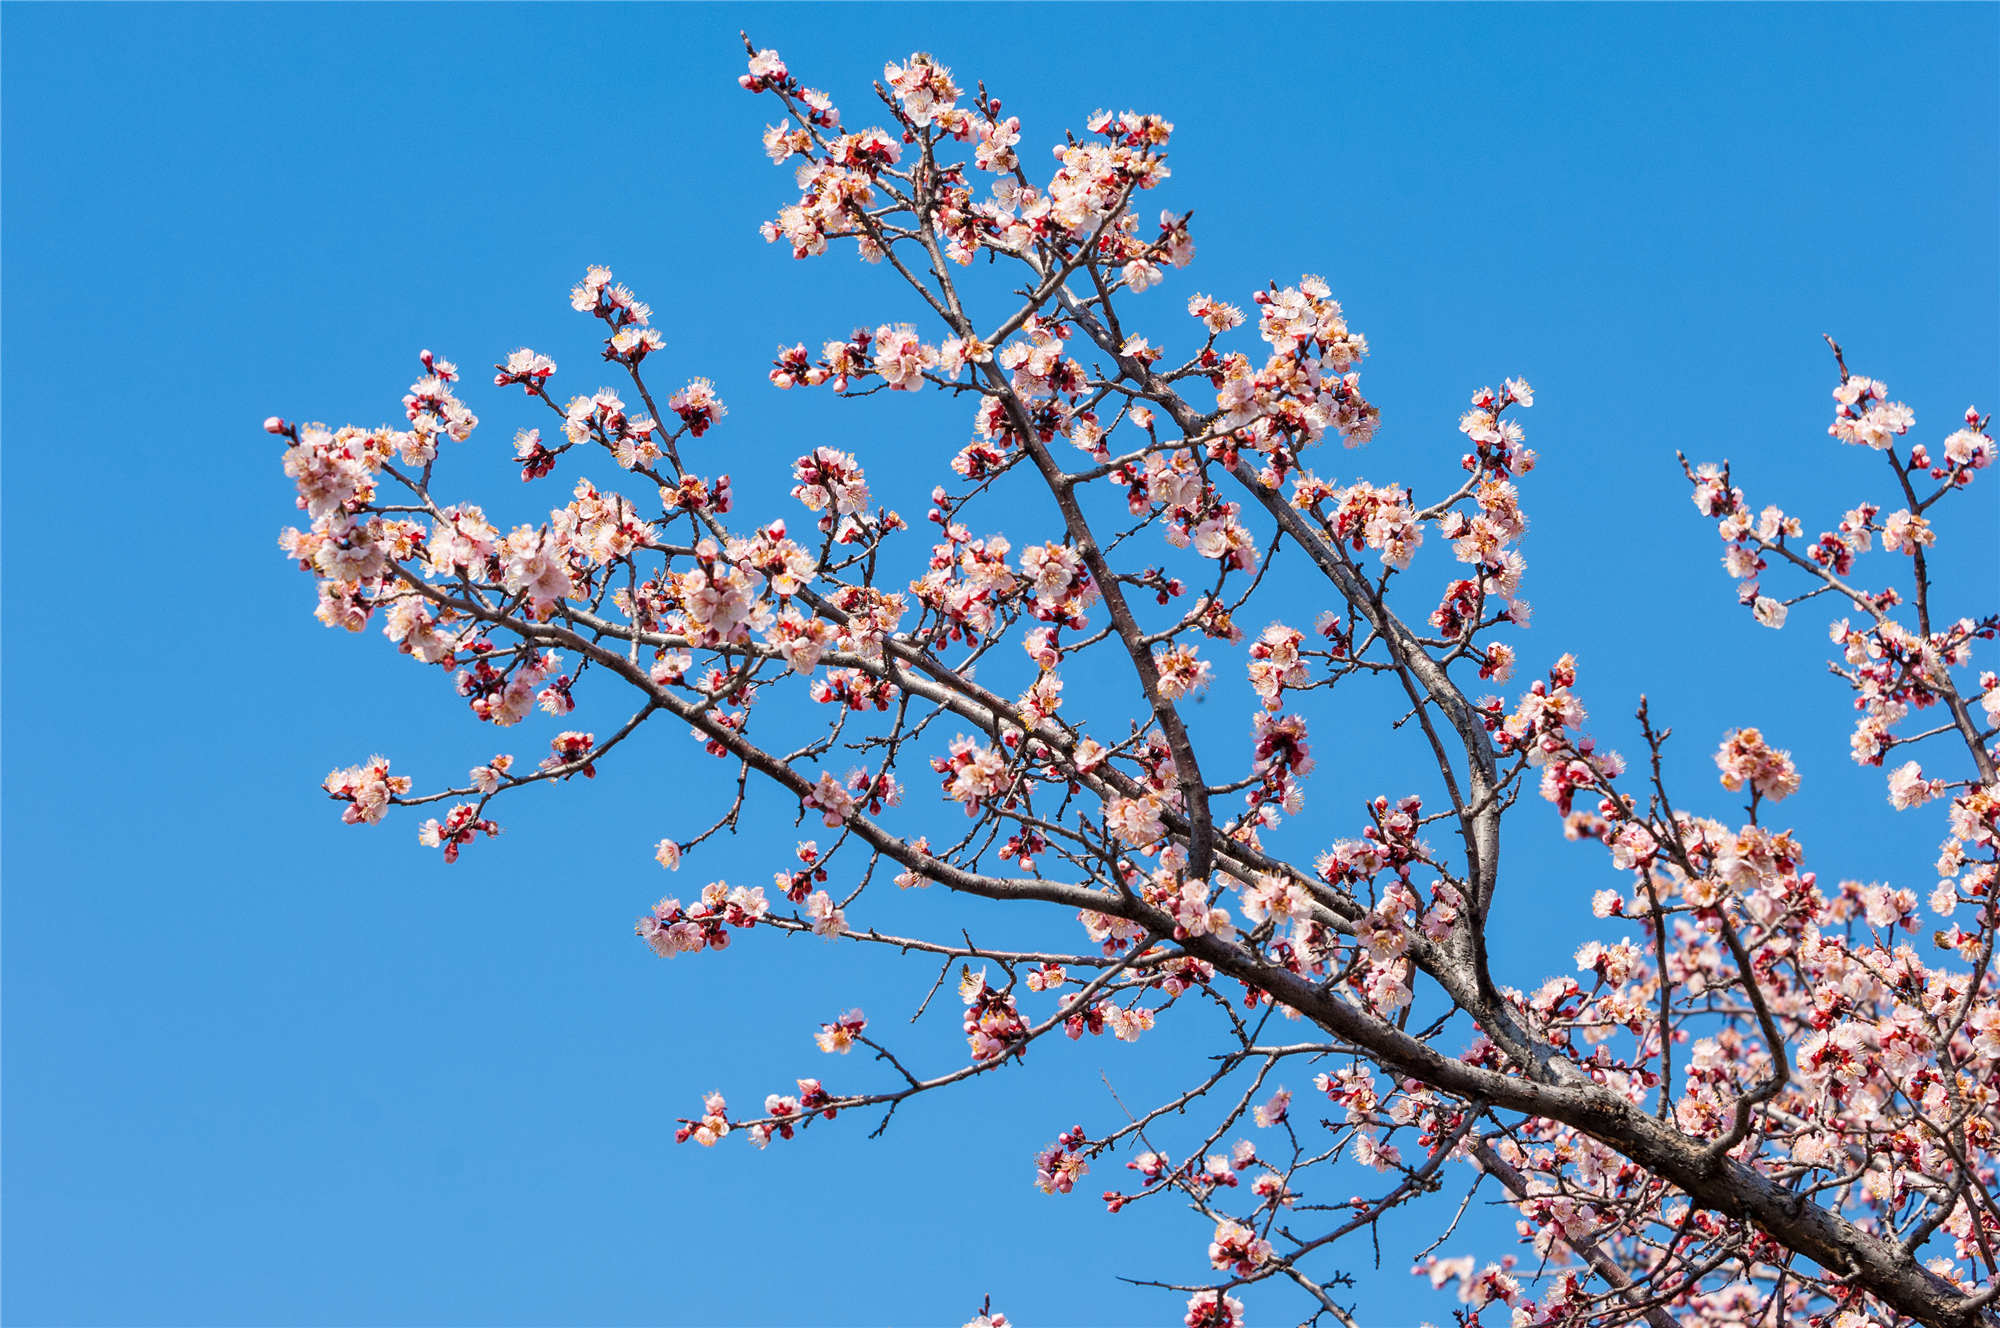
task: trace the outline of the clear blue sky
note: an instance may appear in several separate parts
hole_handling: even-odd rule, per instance
[[[1859,495],[1869,459],[1829,443],[1827,331],[1914,408],[1933,442],[1967,404],[2000,402],[1995,6],[1382,8],[209,7],[8,5],[0,22],[4,291],[4,1317],[13,1324],[960,1323],[986,1291],[1024,1327],[1178,1321],[1180,1301],[1115,1279],[1188,1273],[1207,1236],[1197,1222],[1034,1193],[1029,1155],[1068,1123],[1108,1119],[1099,1068],[1121,1085],[1167,1082],[1177,1051],[1091,1043],[906,1112],[881,1141],[841,1128],[771,1151],[675,1148],[670,1128],[712,1086],[746,1101],[820,1066],[807,1035],[852,1002],[895,1022],[910,981],[840,947],[775,943],[661,963],[627,929],[666,883],[646,853],[708,773],[673,734],[596,783],[513,804],[506,836],[447,870],[402,821],[351,830],[316,792],[322,773],[381,750],[434,781],[492,750],[437,677],[311,621],[311,588],[273,545],[292,512],[264,415],[373,423],[391,415],[425,345],[476,371],[526,340],[590,378],[590,333],[563,297],[587,262],[609,263],[659,310],[677,371],[713,376],[733,409],[718,438],[752,501],[803,443],[837,442],[922,491],[964,433],[946,420],[931,451],[762,384],[771,346],[910,314],[881,274],[842,257],[798,265],[754,234],[788,185],[758,150],[767,108],[736,90],[742,25],[865,123],[864,83],[917,47],[1000,92],[1025,121],[1024,159],[1099,106],[1156,110],[1178,124],[1168,205],[1196,209],[1197,266],[1150,299],[1165,330],[1193,289],[1241,300],[1267,279],[1323,272],[1375,349],[1364,380],[1387,422],[1371,453],[1335,463],[1382,480],[1436,475],[1458,455],[1453,424],[1470,388],[1518,372],[1537,386],[1526,677],[1568,648],[1613,742],[1640,690],[1683,735],[1690,786],[1724,728],[1756,721],[1806,765],[1796,822],[1822,873],[1922,885],[1935,827],[1892,822],[1876,772],[1854,769],[1812,606],[1776,637],[1733,610],[1712,532],[1689,505],[1672,453],[1734,458],[1740,482],[1822,526]],[[1531,807],[1512,830],[1502,973],[1524,987],[1557,969],[1605,872]],[[1449,1318],[1404,1272],[1419,1229],[1386,1232],[1381,1274],[1353,1251],[1365,1323]],[[503,459],[514,399],[473,387],[488,426],[454,459],[469,495],[524,503]],[[1949,520],[1964,611],[1992,608],[1996,515],[1991,487]],[[698,870],[757,882],[773,865],[747,844]]]

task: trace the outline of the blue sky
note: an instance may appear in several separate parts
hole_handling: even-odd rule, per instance
[[[4,846],[4,1315],[13,1324],[960,1323],[987,1292],[1024,1327],[1177,1321],[1180,1301],[1115,1279],[1191,1273],[1207,1234],[1197,1222],[1034,1193],[1030,1155],[1067,1124],[1107,1119],[1100,1069],[1132,1092],[1167,1084],[1201,1049],[1084,1046],[904,1112],[881,1141],[856,1122],[765,1153],[673,1146],[671,1127],[711,1087],[748,1101],[820,1065],[808,1034],[850,1003],[896,1020],[929,978],[837,947],[777,942],[662,963],[627,933],[664,884],[647,851],[710,791],[676,734],[600,780],[509,807],[507,836],[446,869],[403,818],[371,832],[344,827],[315,788],[323,772],[382,749],[421,778],[449,778],[493,749],[434,675],[311,620],[312,590],[273,545],[293,513],[264,415],[372,423],[391,416],[423,346],[476,370],[525,340],[589,376],[590,332],[564,298],[587,262],[607,262],[658,310],[677,372],[713,376],[733,412],[717,432],[745,501],[785,513],[779,469],[814,442],[846,446],[918,504],[965,428],[947,413],[930,434],[762,383],[771,346],[913,315],[881,273],[842,256],[800,265],[755,235],[789,184],[758,149],[767,109],[735,89],[743,26],[864,123],[866,80],[919,47],[999,92],[1024,120],[1024,160],[1100,106],[1158,111],[1177,124],[1167,205],[1196,209],[1197,265],[1145,298],[1165,331],[1195,289],[1241,301],[1266,281],[1322,272],[1375,349],[1363,378],[1386,427],[1348,470],[1422,483],[1456,461],[1455,420],[1471,388],[1519,373],[1536,385],[1526,677],[1568,649],[1612,741],[1641,690],[1683,735],[1683,778],[1705,789],[1724,729],[1754,721],[1805,765],[1796,823],[1822,873],[1922,885],[1935,828],[1891,820],[1877,773],[1846,762],[1846,720],[1812,605],[1776,636],[1741,616],[1672,457],[1733,458],[1739,483],[1821,528],[1875,484],[1870,459],[1827,441],[1830,331],[1940,439],[1965,405],[2000,400],[2000,116],[1981,60],[2000,37],[1994,6],[1381,8],[9,6],[0,19],[4,293]],[[1533,807],[1512,823],[1501,967],[1520,986],[1560,968],[1605,873]],[[1429,1225],[1387,1231],[1380,1274],[1353,1252],[1365,1323],[1449,1318],[1403,1272]],[[475,384],[468,399],[490,422],[452,462],[470,495],[530,512],[503,456],[519,407]],[[1946,518],[1961,612],[1991,608],[1997,525],[1990,491]],[[774,815],[699,871],[760,881],[790,825]]]

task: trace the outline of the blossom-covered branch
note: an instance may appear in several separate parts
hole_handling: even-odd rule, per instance
[[[495,832],[503,794],[619,768],[647,731],[677,728],[727,772],[714,819],[635,837],[630,851],[678,871],[766,798],[813,828],[761,886],[717,880],[651,907],[636,930],[663,957],[719,950],[752,931],[875,945],[940,966],[911,992],[921,1019],[957,963],[963,1055],[927,1068],[852,1010],[820,1026],[824,1053],[873,1053],[838,1092],[810,1074],[747,1116],[713,1093],[679,1136],[707,1145],[739,1131],[761,1146],[846,1112],[956,1090],[1076,1039],[1174,1037],[1215,1048],[1209,1073],[1158,1104],[1063,1130],[1037,1160],[1036,1184],[1060,1194],[1122,1152],[1138,1183],[1102,1192],[1113,1213],[1171,1194],[1211,1224],[1211,1282],[1185,1286],[1189,1328],[1242,1322],[1241,1286],[1283,1278],[1340,1322],[1340,1241],[1452,1185],[1500,1184],[1532,1259],[1426,1255],[1416,1272],[1459,1290],[1466,1324],[1503,1303],[1515,1324],[1987,1321],[1999,1272],[2000,994],[1991,964],[2000,915],[2000,678],[1973,659],[2000,627],[1989,606],[1947,607],[1932,561],[1950,505],[1996,458],[1987,418],[1974,410],[1931,451],[1908,409],[1836,356],[1834,443],[1882,452],[1887,487],[1809,543],[1803,518],[1748,502],[1724,464],[1682,464],[1756,630],[1817,597],[1841,606],[1832,669],[1853,691],[1855,760],[1883,766],[1896,809],[1939,804],[1948,832],[1926,905],[1946,925],[1923,944],[1914,889],[1819,880],[1774,811],[1803,781],[1787,750],[1748,724],[1721,737],[1718,791],[1669,787],[1666,731],[1640,706],[1647,761],[1636,772],[1593,740],[1570,654],[1512,694],[1525,601],[1526,381],[1476,390],[1461,417],[1463,481],[1426,496],[1397,481],[1324,479],[1312,457],[1370,443],[1381,421],[1359,384],[1368,345],[1318,276],[1159,316],[1153,289],[1193,262],[1192,211],[1140,207],[1168,182],[1172,126],[1156,114],[1099,112],[1031,173],[1018,119],[927,54],[889,65],[875,91],[885,125],[855,129],[775,52],[751,46],[742,85],[774,107],[763,145],[799,186],[763,232],[801,260],[850,245],[910,297],[911,319],[782,345],[765,375],[771,387],[859,398],[934,390],[969,409],[968,441],[941,464],[921,533],[875,495],[861,457],[821,445],[792,461],[794,511],[743,518],[711,435],[732,427],[712,379],[658,376],[669,348],[645,301],[595,266],[569,295],[599,325],[610,385],[559,396],[553,358],[523,347],[496,362],[493,383],[527,398],[513,456],[534,486],[591,456],[623,475],[616,493],[579,474],[545,521],[502,529],[450,489],[442,454],[478,428],[454,365],[425,351],[398,425],[370,428],[270,421],[307,522],[280,543],[314,579],[327,626],[383,632],[496,729],[567,717],[601,694],[627,715],[609,735],[563,728],[538,758],[495,754],[431,793],[375,757],[325,780],[348,822],[377,824],[393,807],[452,802],[419,833],[449,860]],[[1557,813],[1549,828],[1604,850],[1593,913],[1612,927],[1548,979],[1496,970],[1494,919],[1547,902],[1510,896],[1501,831],[1530,787]],[[1306,815],[1315,724],[1358,731],[1379,717],[1376,741],[1413,743],[1436,783]],[[940,908],[936,935],[883,932],[867,916],[889,884],[1002,900],[1039,921],[1046,943],[984,947]],[[1248,737],[1222,742],[1188,716],[1197,696],[1243,705]],[[1212,1113],[1190,1148],[1156,1136],[1165,1120]],[[1285,1077],[1328,1103],[1309,1121]],[[1393,685],[1397,716],[1359,690]]]

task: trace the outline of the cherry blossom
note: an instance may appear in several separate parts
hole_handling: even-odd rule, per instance
[[[1194,189],[1168,166],[1173,124],[1148,110],[1101,110],[1067,132],[1008,116],[986,85],[921,52],[888,62],[871,124],[852,125],[779,54],[746,41],[741,87],[767,103],[745,130],[787,173],[762,234],[798,259],[851,251],[904,304],[837,327],[777,326],[778,352],[746,377],[684,359],[645,301],[597,265],[569,290],[609,381],[554,394],[555,359],[518,345],[492,366],[508,470],[567,489],[561,506],[469,502],[454,489],[480,425],[455,364],[423,350],[397,428],[264,420],[301,516],[278,540],[328,628],[382,634],[416,664],[442,669],[477,721],[524,729],[526,758],[466,751],[464,784],[423,790],[379,755],[324,779],[345,823],[376,826],[409,807],[446,862],[499,829],[494,804],[539,784],[644,773],[632,734],[689,735],[666,765],[671,825],[611,831],[606,851],[677,871],[766,811],[811,827],[757,888],[716,881],[644,907],[633,931],[659,957],[699,956],[716,983],[756,980],[729,955],[806,934],[929,964],[910,1001],[944,1036],[909,1048],[854,1009],[804,1030],[853,1080],[708,1094],[677,1140],[788,1142],[835,1118],[962,1086],[1141,1040],[1197,1050],[1187,1084],[1156,1102],[1083,1103],[1022,1180],[1071,1199],[1097,1164],[1109,1212],[1157,1211],[1200,1277],[1172,1285],[1190,1328],[1244,1323],[1241,1288],[1279,1282],[1337,1321],[1341,1281],[1403,1207],[1435,1203],[1441,1239],[1412,1266],[1471,1325],[1990,1322],[2000,1254],[1994,1159],[2000,1128],[2000,673],[1988,657],[2000,617],[1938,582],[1964,498],[1997,458],[1986,415],[1970,409],[1937,432],[1833,349],[1832,449],[1874,479],[1821,518],[1751,497],[1725,461],[1681,461],[1695,509],[1722,541],[1713,592],[1745,615],[1695,655],[1761,669],[1767,629],[1826,622],[1830,672],[1805,677],[1885,796],[1855,814],[1933,817],[1943,839],[1911,875],[1877,879],[1816,856],[1780,815],[1835,781],[1804,778],[1814,735],[1753,727],[1672,739],[1644,701],[1579,673],[1580,643],[1532,643],[1528,556],[1538,461],[1522,421],[1539,394],[1517,375],[1415,414],[1397,439],[1361,386],[1370,341],[1321,276],[1214,295],[1174,290],[1196,257]],[[757,441],[724,406],[761,377],[778,390],[823,389],[867,421],[854,438],[896,437],[912,391],[955,415],[963,432],[928,445]],[[1553,974],[1491,944],[1501,927],[1563,916],[1593,932]],[[773,510],[738,519],[729,461],[771,456],[812,523]],[[1510,1208],[1519,1251],[1470,1254],[1451,1214],[1476,1195]],[[1529,876],[1514,845],[1535,834],[1568,839],[1574,865]],[[931,491],[925,521],[911,524],[877,500],[882,494]],[[977,936],[944,896],[982,900]],[[902,797],[927,766],[937,797]]]

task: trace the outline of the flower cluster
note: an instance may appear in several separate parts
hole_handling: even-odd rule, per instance
[[[678,954],[727,948],[731,938],[727,928],[748,929],[767,916],[770,908],[761,887],[730,887],[719,881],[705,886],[699,899],[684,907],[677,898],[663,898],[649,913],[638,920],[633,931],[657,954],[670,958]]]
[[[414,785],[408,776],[392,776],[388,774],[390,762],[386,757],[372,756],[367,763],[333,771],[322,783],[331,797],[349,803],[341,818],[348,824],[376,824],[381,821],[390,803],[396,796],[408,793]]]
[[[990,1061],[1010,1054],[1018,1056],[1024,1052],[1027,1030],[1009,990],[992,988],[987,982],[984,969],[976,973],[966,969],[958,987],[965,1006],[964,1027],[973,1061]]]

